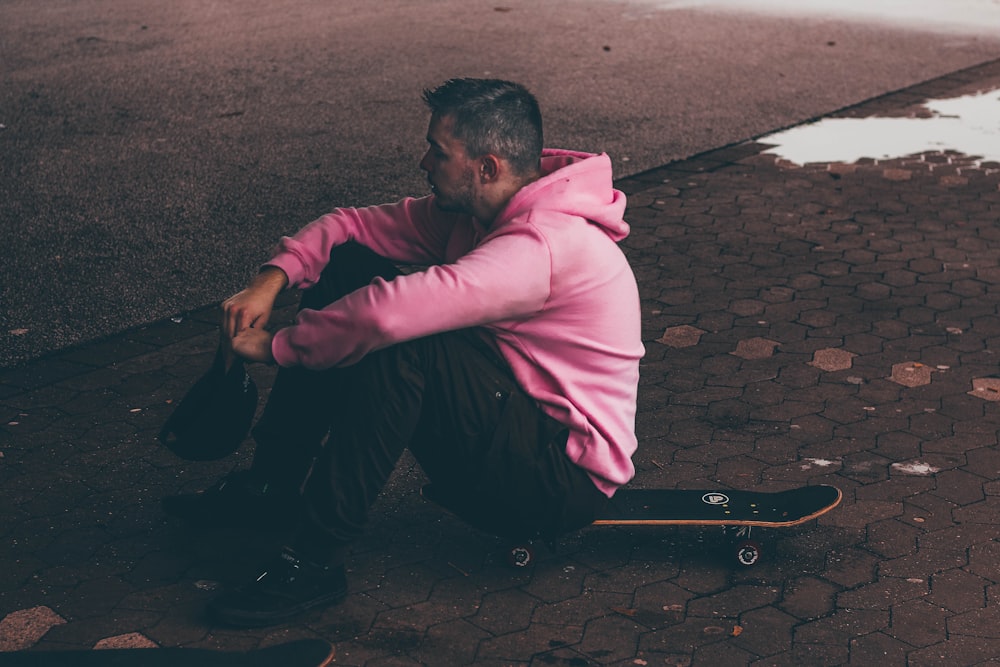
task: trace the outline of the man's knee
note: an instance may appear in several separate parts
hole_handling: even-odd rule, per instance
[[[400,270],[392,261],[378,254],[372,250],[356,242],[349,242],[333,248],[326,270],[332,271],[336,281],[344,287],[345,294],[370,284],[377,276],[389,281],[401,274]]]
[[[316,284],[304,292],[301,301],[301,308],[320,309],[356,290],[369,285],[377,276],[389,281],[400,275],[400,270],[393,262],[356,242],[348,242],[334,247],[331,252],[329,261]]]

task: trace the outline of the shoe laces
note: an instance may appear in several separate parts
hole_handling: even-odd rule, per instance
[[[262,496],[267,494],[270,486],[268,482],[259,479],[248,470],[241,470],[232,472],[223,478],[215,485],[214,490],[217,493],[222,493],[227,486],[231,486],[253,496]]]
[[[294,583],[303,573],[304,568],[324,574],[327,569],[318,565],[306,562],[299,558],[291,549],[286,547],[274,562],[257,577],[257,583],[262,583],[266,578],[270,577],[278,581],[288,583]]]

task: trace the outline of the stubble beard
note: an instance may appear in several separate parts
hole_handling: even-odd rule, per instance
[[[435,189],[436,198],[435,203],[442,211],[462,213],[472,215],[474,208],[474,191],[475,173],[473,169],[469,169],[463,173],[461,182],[457,189],[453,192],[445,195],[439,190]]]

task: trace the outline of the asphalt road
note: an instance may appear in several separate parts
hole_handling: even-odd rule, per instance
[[[276,239],[337,205],[363,205],[427,191],[418,168],[427,121],[419,92],[452,76],[493,76],[523,81],[537,94],[546,117],[548,145],[610,152],[620,177],[765,133],[943,74],[1000,57],[1000,38],[961,32],[937,33],[866,23],[708,12],[646,1],[534,0],[285,0],[178,0],[168,3],[122,0],[0,0],[0,245],[0,367],[15,365],[53,350],[219,301],[241,287]]]

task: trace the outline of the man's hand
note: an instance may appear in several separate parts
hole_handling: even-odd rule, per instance
[[[234,353],[247,361],[269,364],[275,363],[271,348],[273,334],[261,328],[245,328],[234,336],[231,340],[231,346]]]
[[[223,332],[228,338],[233,339],[241,332],[250,328],[263,329],[269,320],[276,297],[288,283],[288,278],[282,270],[275,267],[265,267],[254,279],[248,287],[225,301],[222,305],[224,311]]]

